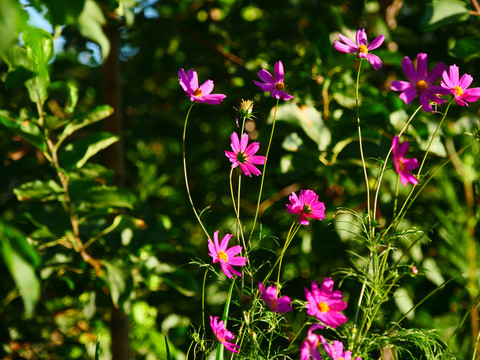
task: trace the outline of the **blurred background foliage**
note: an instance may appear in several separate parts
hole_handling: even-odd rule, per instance
[[[209,231],[234,232],[234,214],[229,195],[229,163],[224,154],[230,143],[229,136],[235,129],[235,110],[243,99],[253,99],[256,119],[246,125],[251,138],[261,142],[260,152],[265,151],[270,131],[274,101],[252,84],[261,67],[272,71],[274,63],[281,59],[285,67],[285,81],[295,100],[280,107],[260,214],[262,236],[251,259],[258,265],[269,261],[285,237],[292,219],[284,211],[289,193],[304,188],[314,189],[327,206],[327,219],[303,228],[284,258],[285,295],[304,299],[304,286],[350,264],[351,252],[364,252],[348,231],[355,220],[347,215],[334,216],[339,206],[361,211],[366,207],[365,185],[358,152],[354,91],[357,61],[351,56],[332,50],[339,32],[353,39],[357,29],[365,28],[370,40],[383,33],[387,40],[377,52],[384,64],[378,72],[365,63],[361,76],[361,114],[365,151],[372,183],[395,135],[419,105],[415,102],[407,106],[389,89],[391,80],[405,79],[400,63],[404,56],[415,58],[418,52],[427,52],[430,67],[439,62],[458,65],[462,73],[472,74],[476,87],[480,49],[479,10],[475,1],[445,0],[316,1],[312,0],[259,1],[223,0],[71,0],[4,0],[0,2],[0,53],[8,50],[28,27],[42,27],[54,36],[54,56],[48,65],[51,82],[73,83],[78,90],[77,112],[87,112],[104,103],[115,107],[114,121],[86,129],[88,133],[108,130],[121,136],[121,142],[94,157],[94,161],[112,169],[110,180],[135,195],[136,201],[125,213],[141,221],[108,235],[90,251],[108,270],[107,280],[100,279],[78,256],[48,245],[32,235],[39,225],[63,221],[52,212],[52,202],[19,201],[13,190],[30,180],[51,178],[53,173],[38,149],[7,127],[0,128],[1,175],[0,180],[1,246],[0,359],[93,359],[98,335],[101,346],[100,358],[167,359],[166,340],[173,358],[182,359],[201,320],[201,269],[189,263],[193,258],[209,261],[204,233],[196,222],[187,199],[182,171],[181,138],[184,119],[190,103],[178,83],[178,69],[196,69],[200,80],[214,79],[216,92],[228,95],[220,106],[195,105],[187,134],[187,158],[192,196]],[[420,271],[406,280],[375,326],[396,320],[445,281],[450,281],[404,320],[404,326],[436,329],[460,359],[470,357],[477,320],[471,322],[469,312],[479,293],[475,234],[478,216],[478,145],[473,145],[440,170],[413,205],[402,226],[424,230],[422,238],[405,236],[395,243],[400,252],[412,249],[402,260]],[[478,138],[478,103],[464,109],[453,105],[426,166],[430,174],[459,149]],[[23,115],[25,119],[39,115],[24,86],[7,74],[8,65],[1,63],[0,108]],[[407,132],[412,154],[420,157],[442,114],[419,113]],[[378,217],[380,226],[392,217],[396,175],[389,169],[382,187]],[[260,179],[250,177],[243,182],[243,221],[248,229],[252,222]],[[207,283],[207,314],[220,314],[227,290],[211,278]],[[361,285],[347,279],[341,284],[349,305],[347,315],[352,318]],[[69,102],[64,98],[51,95],[48,110],[55,113],[55,104]],[[299,324],[306,314],[288,314],[292,324]],[[39,294],[24,294],[36,286]],[[400,188],[400,199],[409,189]],[[19,261],[12,267],[11,256]],[[37,277],[38,285],[28,282]]]

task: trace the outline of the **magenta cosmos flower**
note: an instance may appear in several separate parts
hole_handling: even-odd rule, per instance
[[[464,74],[460,79],[459,76],[459,68],[455,65],[449,66],[449,73],[445,70],[442,75],[443,79],[444,80],[440,82],[442,87],[449,90],[451,94],[453,94],[456,101],[458,105],[463,106],[468,106],[468,102],[473,102],[478,100],[480,96],[480,88],[472,88],[468,89],[473,80],[472,76],[468,74]]]
[[[216,230],[213,237],[214,239],[213,243],[209,238],[208,241],[209,254],[213,259],[213,263],[220,262],[221,267],[226,276],[233,279],[233,274],[241,277],[241,273],[235,270],[232,266],[244,266],[246,263],[246,257],[235,256],[242,251],[242,247],[238,245],[227,249],[228,243],[233,234],[226,234],[219,245],[218,238],[219,231]]]
[[[399,175],[401,183],[405,186],[410,182],[412,185],[416,185],[418,183],[418,179],[412,174],[409,171],[419,167],[418,160],[414,158],[410,159],[404,158],[408,149],[408,142],[404,142],[401,144],[399,144],[399,137],[395,136],[392,142],[393,161],[396,170]]]
[[[278,61],[275,65],[274,72],[274,77],[268,71],[264,69],[260,70],[257,74],[258,76],[263,82],[254,81],[255,84],[260,87],[263,91],[267,92],[271,92],[271,96],[278,99],[282,99],[286,101],[295,98],[289,94],[285,91],[284,76],[284,70],[282,62]]]
[[[188,70],[186,74],[183,68],[178,72],[179,78],[179,82],[183,89],[190,97],[191,102],[197,102],[201,103],[205,102],[209,104],[214,105],[220,104],[222,100],[227,96],[223,94],[211,94],[214,88],[214,84],[212,80],[206,80],[199,88],[198,81],[198,76],[196,71]]]
[[[438,95],[446,95],[450,93],[450,91],[438,85],[433,85],[434,82],[438,80],[445,68],[444,63],[439,63],[432,69],[430,73],[427,73],[427,54],[423,53],[419,53],[417,56],[417,65],[416,70],[409,57],[406,56],[402,61],[402,67],[404,72],[410,81],[392,81],[391,86],[391,90],[396,91],[401,91],[399,98],[408,104],[418,95],[423,110],[427,112],[433,112],[432,106],[430,105],[430,101],[439,104],[446,102],[446,100],[438,97]]]
[[[333,360],[350,360],[352,359],[352,355],[351,351],[348,350],[344,351],[344,346],[342,342],[340,341],[334,340],[332,344],[329,344],[326,342],[323,343],[324,349]],[[362,360],[360,359],[362,358],[358,357],[354,359],[357,360]]]
[[[287,212],[299,215],[299,223],[302,225],[308,225],[309,223],[308,218],[311,218],[321,220],[325,219],[325,206],[323,202],[318,201],[318,195],[314,191],[310,190],[301,190],[298,197],[293,191],[289,198],[291,204],[286,204]]]
[[[277,313],[283,313],[288,312],[292,310],[290,297],[286,296],[282,296],[278,298],[277,290],[277,286],[270,286],[265,290],[263,283],[259,282],[259,287],[261,294],[261,298],[269,307],[273,311]]]
[[[313,360],[323,360],[318,349],[319,345],[322,343],[327,343],[323,336],[313,333],[314,330],[321,329],[324,327],[319,324],[315,324],[310,327],[306,338],[302,344],[300,350],[300,360],[309,360],[313,357]]]
[[[253,165],[255,164],[260,165],[265,164],[265,156],[253,155],[258,151],[260,146],[258,142],[254,142],[248,145],[248,135],[243,133],[241,140],[239,140],[237,133],[233,132],[231,136],[231,147],[233,152],[229,151],[225,151],[225,154],[229,159],[232,163],[232,168],[236,168],[239,164],[244,174],[251,177],[252,174],[257,175],[261,175],[261,171]]]
[[[357,30],[356,39],[356,43],[351,40],[347,37],[341,34],[338,35],[343,43],[337,40],[334,44],[334,48],[340,52],[349,53],[357,53],[358,57],[369,61],[373,68],[376,70],[380,69],[382,66],[382,62],[378,56],[369,53],[369,51],[373,50],[377,48],[383,43],[385,39],[384,35],[379,36],[367,46],[367,37],[366,33],[364,29]]]
[[[307,301],[307,315],[313,315],[324,324],[332,328],[335,328],[347,321],[347,317],[339,312],[343,310],[347,307],[346,302],[342,301],[343,297],[342,293],[338,290],[333,291],[334,281],[330,278],[325,278],[319,290],[319,288],[315,281],[312,282],[312,292],[305,287],[305,293]]]
[[[210,315],[210,325],[215,335],[220,343],[224,345],[226,349],[234,353],[239,353],[240,346],[233,343],[226,341],[228,340],[232,340],[235,338],[233,334],[225,328],[224,322],[222,320],[218,321],[218,317],[216,316],[214,317]]]

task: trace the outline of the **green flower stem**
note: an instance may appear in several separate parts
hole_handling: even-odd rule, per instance
[[[192,209],[201,227],[209,240],[211,238],[201,220],[199,215],[195,208],[191,195],[190,188],[189,189],[188,179],[186,159],[186,133],[187,125],[190,113],[195,103],[193,102],[190,107],[188,111],[185,119],[183,132],[182,143],[183,166],[184,172],[185,183],[188,196]]]
[[[448,104],[445,112],[431,139],[428,146],[416,176],[418,178],[420,175],[431,147],[435,138],[445,119],[451,104],[453,100],[450,100]],[[394,225],[394,229],[396,229],[401,221],[405,217],[404,209],[406,213],[406,207],[417,185],[417,184],[412,186],[412,188],[407,196],[405,201],[402,206],[397,216],[390,226]],[[413,199],[409,204],[410,207],[413,202]]]
[[[370,195],[370,191],[368,177],[364,155],[363,149],[361,128],[359,112],[359,83],[361,68],[362,63],[363,59],[360,60],[357,73],[355,94],[357,126],[358,130],[359,144],[360,153],[365,180],[366,185],[367,197],[367,210],[369,226],[370,231],[372,231],[372,220],[371,216]]]
[[[291,226],[286,239],[284,246],[280,255],[278,259],[273,268],[275,268],[278,262],[278,268],[277,281],[276,283],[278,292],[280,289],[280,280],[282,263],[284,255],[291,242],[298,231],[301,225],[297,223],[294,221]]]
[[[206,332],[205,319],[205,300],[206,286],[206,282],[208,271],[208,266],[207,268],[204,275],[202,290],[202,313],[203,329],[204,333]]]
[[[229,179],[230,186],[230,190],[232,201],[233,206],[236,217],[237,225],[237,233],[238,239],[242,238],[242,241],[244,248],[245,253],[247,253],[247,249],[240,218],[240,191],[241,185],[240,183],[241,179],[241,175],[239,176],[238,197],[238,202],[236,206],[236,204],[233,187],[233,182],[232,180],[234,168],[231,168]],[[248,258],[247,256],[247,261],[249,262]]]
[[[228,318],[229,308],[231,301],[234,286],[236,278],[234,277],[231,282],[230,287],[228,292],[223,314],[222,319],[226,329]],[[223,351],[224,349],[224,345],[220,343],[219,343],[217,347],[216,360],[223,360],[224,355]]]
[[[376,217],[376,216],[378,201],[379,192],[383,177],[383,176],[385,172],[388,161],[389,158],[393,150],[391,146],[390,149],[385,159],[379,178],[377,185],[374,201],[373,208],[373,218],[375,221]],[[404,133],[415,116],[419,111],[422,107],[420,105],[410,117],[400,132],[398,136],[400,137]]]
[[[275,127],[277,111],[279,102],[279,99],[277,99],[276,104],[274,110],[274,115],[272,124],[272,128],[269,141],[266,152],[265,156],[265,160],[262,173],[260,188],[257,203],[255,215],[254,220],[249,238],[249,243],[251,239],[252,238],[255,227],[257,221],[260,205],[263,188],[266,169],[268,158],[269,153],[271,146]]]

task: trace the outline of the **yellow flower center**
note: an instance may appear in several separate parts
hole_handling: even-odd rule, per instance
[[[202,90],[199,88],[197,88],[193,93],[194,96],[198,97],[202,96]]]
[[[344,358],[343,357],[339,357],[338,360],[344,360]]]
[[[275,85],[275,89],[280,91],[284,90],[285,86],[283,82],[277,82]]]
[[[244,112],[249,114],[252,112],[253,108],[253,101],[249,100],[243,100],[242,98],[242,101],[240,105],[240,110]]]
[[[425,90],[426,88],[427,90],[428,85],[424,80],[420,80],[420,82],[419,80],[415,86],[417,90],[417,91],[421,92]]]
[[[325,313],[329,311],[330,309],[327,303],[325,302],[320,302],[318,305],[318,309],[323,313]]]
[[[228,255],[223,251],[219,251],[218,254],[218,258],[224,261],[225,262],[229,261],[228,260]]]
[[[455,86],[454,89],[456,96],[459,96],[463,94],[464,93],[462,88],[459,86]]]
[[[360,53],[362,53],[367,54],[368,53],[368,49],[366,45],[360,45],[358,49]]]
[[[400,171],[404,171],[405,169],[404,162],[403,164],[403,160],[401,157],[398,161],[398,166]]]

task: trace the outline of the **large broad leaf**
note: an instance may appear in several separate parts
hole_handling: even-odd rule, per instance
[[[19,118],[10,113],[6,111],[0,111],[0,124],[10,129],[14,132],[19,135],[29,143],[39,149],[43,152],[46,148],[46,144],[42,133],[37,125],[31,122],[24,119]]]
[[[302,128],[309,138],[313,140],[317,145],[319,150],[322,151],[326,150],[331,141],[331,134],[328,128],[323,121],[320,112],[313,107],[304,105],[300,107],[290,102],[279,106],[277,113],[277,121],[285,121]],[[269,122],[273,121],[273,112],[270,113]]]
[[[470,15],[470,10],[464,1],[456,0],[433,0],[429,5],[428,3],[427,8],[421,21],[422,30],[426,31],[430,31],[440,26],[454,22],[460,22],[466,20]]]
[[[47,90],[50,80],[48,69],[48,62],[53,58],[54,52],[52,35],[43,29],[36,28],[32,28],[23,33],[23,41],[27,55],[33,63],[33,70],[36,76],[24,82],[27,88],[32,102],[43,104],[48,96]]]
[[[53,39],[52,35],[48,32],[42,29],[38,28],[31,28],[24,32],[22,38],[24,47],[26,48],[27,54],[33,62],[37,67],[46,66],[51,59],[52,59],[54,54]]]
[[[20,292],[25,308],[25,313],[28,317],[33,315],[35,306],[40,297],[40,283],[34,269],[40,264],[40,259],[36,251],[27,241],[24,235],[14,228],[0,221],[0,253],[10,273],[14,280],[16,285]]]
[[[106,24],[106,21],[102,11],[98,4],[92,0],[86,0],[83,10],[78,19],[78,23],[79,29],[82,35],[91,40],[95,42],[101,47],[102,53],[102,58],[104,62],[107,58],[110,50],[110,43],[108,39],[103,31],[102,27]]]
[[[66,168],[82,168],[88,160],[102,150],[119,140],[118,137],[107,132],[98,132],[84,137],[66,146],[64,151],[59,154],[62,166]]]
[[[94,109],[88,113],[84,114],[80,114],[74,117],[72,121],[65,127],[59,138],[57,142],[57,147],[69,136],[75,132],[87,126],[97,122],[104,119],[109,116],[113,113],[113,108],[107,105],[99,106]]]
[[[21,185],[13,190],[19,201],[31,200],[46,201],[54,200],[58,198],[59,194],[63,195],[63,191],[62,187],[52,180],[46,182],[39,180],[28,182]]]
[[[476,58],[480,58],[480,38],[476,37],[466,37],[460,39],[454,43],[453,47],[448,52],[453,56],[469,61]]]

